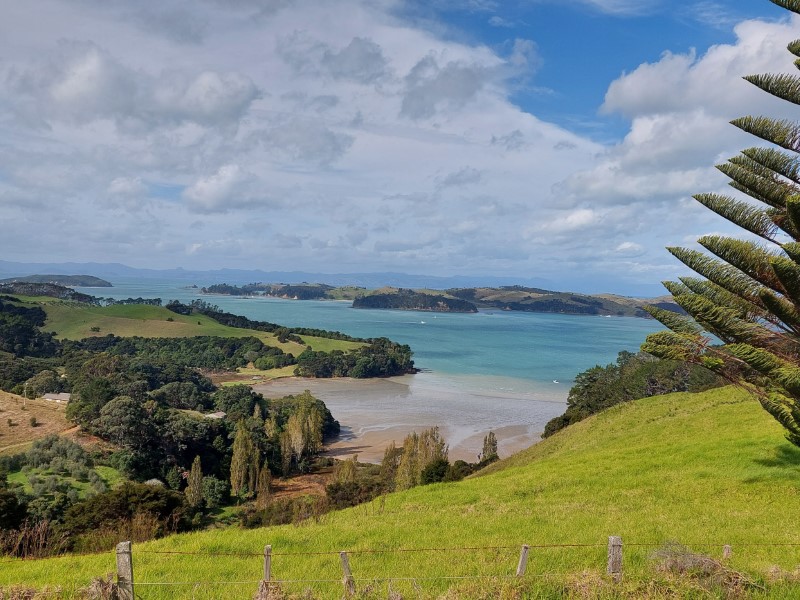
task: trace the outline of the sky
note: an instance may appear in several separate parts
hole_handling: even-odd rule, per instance
[[[699,235],[737,231],[691,199],[691,194],[729,190],[715,165],[757,142],[727,122],[746,113],[792,118],[796,111],[740,79],[746,74],[794,70],[786,44],[800,35],[800,20],[766,0],[141,0],[0,0],[0,260],[24,262],[118,262],[141,268],[300,270],[326,273],[403,272],[411,274],[493,276],[546,280],[559,290],[627,292],[687,273],[664,246],[692,246]]]

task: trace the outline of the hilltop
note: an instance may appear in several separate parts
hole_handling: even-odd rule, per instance
[[[297,525],[251,530],[221,530],[179,535],[133,546],[136,581],[151,583],[185,581],[257,581],[261,572],[260,556],[266,543],[273,545],[273,577],[292,580],[324,579],[332,582],[283,584],[295,594],[309,588],[319,597],[341,596],[339,550],[382,550],[352,555],[351,565],[360,590],[373,578],[374,597],[387,597],[386,577],[395,577],[391,588],[404,597],[435,597],[450,588],[450,598],[498,597],[498,586],[534,597],[707,597],[703,586],[713,586],[712,577],[660,571],[651,554],[669,540],[719,560],[723,544],[732,544],[733,556],[723,564],[745,578],[717,579],[717,584],[742,585],[741,594],[790,599],[797,590],[795,567],[800,560],[792,517],[800,508],[797,483],[800,472],[800,450],[783,439],[780,427],[746,392],[731,387],[698,394],[674,394],[631,402],[596,415],[462,482],[419,487]],[[65,594],[114,569],[113,552],[90,556],[7,563],[0,573],[0,584],[26,582],[32,586],[62,586]],[[139,587],[147,598],[230,598],[251,596],[257,585],[157,586]],[[616,588],[604,575],[607,536],[620,535],[625,546],[624,581]],[[521,544],[532,544],[526,577],[519,581],[469,579],[470,575],[513,575]],[[253,557],[179,555],[183,553],[250,553]],[[752,581],[767,588],[763,593],[740,582]],[[418,578],[416,587],[405,578]],[[454,548],[434,552],[425,548]]]

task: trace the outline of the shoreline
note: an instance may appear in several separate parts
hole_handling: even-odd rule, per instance
[[[387,446],[392,442],[401,447],[405,435],[438,425],[449,446],[450,461],[461,460],[476,462],[484,437],[491,430],[497,435],[499,455],[506,457],[537,443],[547,421],[563,413],[566,406],[566,392],[560,387],[537,386],[534,382],[512,380],[487,376],[456,375],[422,372],[415,374],[377,379],[355,379],[349,378],[319,379],[290,377],[256,384],[252,388],[270,399],[300,393],[307,389],[316,397],[321,399],[341,425],[341,436],[325,445],[325,455],[346,459],[357,453],[361,462],[380,463]]]

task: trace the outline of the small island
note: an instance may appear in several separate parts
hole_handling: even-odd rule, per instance
[[[69,275],[47,274],[35,274],[26,276],[0,279],[0,284],[26,283],[41,284],[50,284],[68,287],[113,287],[112,283],[97,277],[89,275]]]
[[[387,309],[421,311],[442,312],[475,313],[479,311],[475,304],[465,300],[448,296],[442,294],[418,292],[413,290],[401,288],[392,292],[358,296],[353,301],[352,308],[373,309]]]

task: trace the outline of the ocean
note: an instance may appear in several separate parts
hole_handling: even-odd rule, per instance
[[[488,311],[471,314],[352,309],[347,301],[308,301],[204,295],[196,288],[186,288],[186,281],[113,280],[114,288],[79,288],[83,293],[115,298],[139,297],[186,301],[200,298],[229,312],[288,326],[301,326],[334,330],[358,337],[385,337],[411,346],[420,374],[357,388],[358,382],[343,385],[309,381],[258,387],[265,395],[278,395],[309,388],[324,400],[345,430],[336,452],[346,454],[356,447],[364,460],[380,460],[382,445],[393,439],[398,443],[409,430],[440,424],[451,446],[451,458],[473,459],[488,429],[506,433],[498,436],[501,456],[534,443],[548,420],[563,412],[569,390],[577,374],[591,367],[614,362],[620,350],[636,351],[649,333],[662,329],[657,321],[631,317],[615,317]]]

